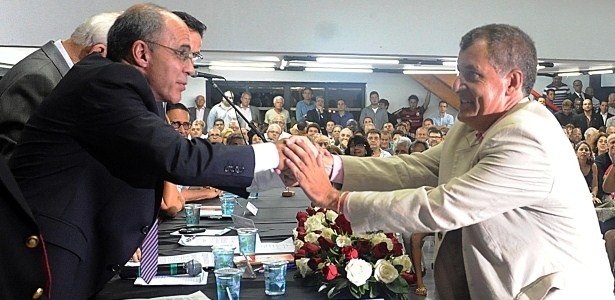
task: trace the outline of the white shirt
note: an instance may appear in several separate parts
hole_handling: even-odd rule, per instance
[[[69,68],[73,68],[71,67],[75,64],[72,61],[72,60],[64,47],[61,40],[58,40],[54,42],[54,44],[59,51],[66,62]]]
[[[196,119],[199,120],[204,120],[204,115],[205,111],[204,107],[202,108],[198,108],[198,106],[195,110],[196,114]]]
[[[245,116],[248,121],[252,121],[253,118],[252,117],[251,111],[249,106],[244,108],[245,107],[239,106],[239,109],[241,113]],[[245,128],[248,129],[249,129],[249,126],[246,124]]]

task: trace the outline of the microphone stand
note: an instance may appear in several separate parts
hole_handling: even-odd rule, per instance
[[[246,123],[250,128],[253,131],[261,138],[263,142],[266,142],[267,140],[263,133],[255,127],[253,123],[247,120],[247,118],[241,112],[233,102],[228,99],[224,93],[219,87],[213,80],[212,78],[205,78],[210,81],[212,85],[222,96],[230,105],[235,111]]]

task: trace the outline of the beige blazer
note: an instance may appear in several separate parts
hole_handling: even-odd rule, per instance
[[[358,231],[381,230],[401,232],[432,232],[453,231],[445,236],[436,259],[435,274],[436,286],[441,299],[558,299],[590,296],[594,299],[613,299],[613,281],[591,198],[573,150],[557,121],[549,111],[542,106],[524,99],[479,138],[474,130],[458,120],[446,137],[445,142],[420,154],[405,155],[385,159],[342,157],[344,173],[343,189],[351,191],[381,191],[350,193],[347,209],[353,228]]]

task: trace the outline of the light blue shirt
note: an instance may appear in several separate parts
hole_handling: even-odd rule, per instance
[[[454,118],[452,115],[445,113],[444,116],[440,116],[440,114],[436,115],[437,116],[432,117],[434,125],[437,126],[445,126],[450,129],[453,126],[454,122]]]
[[[315,101],[311,101],[309,105],[304,102],[306,101],[302,100],[297,103],[296,108],[296,118],[297,122],[304,121],[306,118],[307,112],[310,110],[315,109]]]

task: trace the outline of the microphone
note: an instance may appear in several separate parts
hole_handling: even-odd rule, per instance
[[[208,79],[225,79],[225,77],[218,75],[202,72],[196,71],[195,72],[191,77],[195,78],[200,77]]]
[[[202,271],[202,266],[197,260],[192,260],[184,263],[158,264],[157,275],[176,275],[187,274],[193,277],[199,275]],[[140,273],[140,267],[124,266],[119,273],[120,278],[125,279],[133,279],[139,277]]]

